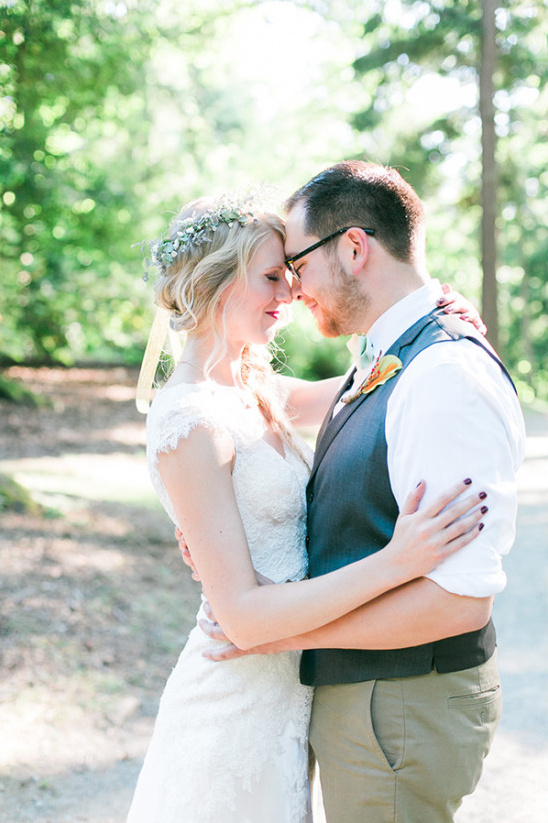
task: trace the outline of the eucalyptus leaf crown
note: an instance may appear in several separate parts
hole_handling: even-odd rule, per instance
[[[145,271],[142,279],[147,280],[150,268],[154,268],[159,274],[163,274],[181,254],[186,252],[192,247],[197,247],[211,241],[219,226],[224,223],[230,227],[237,226],[244,226],[250,222],[258,222],[252,211],[252,198],[248,197],[239,200],[234,197],[225,196],[213,202],[211,208],[201,211],[197,210],[189,216],[176,220],[171,224],[168,235],[163,235],[150,241],[144,240],[137,244],[142,248],[149,246],[150,254],[143,262]]]

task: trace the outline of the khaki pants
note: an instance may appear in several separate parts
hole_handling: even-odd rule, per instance
[[[327,823],[450,823],[464,796],[473,791],[480,777],[484,758],[488,751],[501,714],[502,698],[495,655],[484,664],[462,671],[444,674],[433,672],[423,676],[316,687],[310,733],[310,742],[318,763]]]

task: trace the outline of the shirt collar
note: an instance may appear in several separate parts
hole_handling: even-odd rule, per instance
[[[387,352],[392,344],[409,328],[422,317],[429,313],[436,308],[436,300],[443,295],[439,280],[433,279],[422,287],[414,291],[393,305],[379,317],[367,332],[368,346],[375,358]]]

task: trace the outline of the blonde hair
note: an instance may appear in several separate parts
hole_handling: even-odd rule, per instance
[[[156,303],[170,312],[172,328],[177,331],[213,331],[214,348],[206,364],[206,377],[226,353],[226,341],[218,329],[219,309],[222,295],[232,284],[245,283],[250,262],[261,244],[274,233],[285,239],[283,220],[276,214],[266,213],[255,216],[248,213],[246,221],[222,222],[199,243],[187,244],[174,255],[173,262],[161,269],[155,288]],[[284,402],[273,379],[274,372],[270,362],[271,355],[267,346],[246,345],[242,353],[241,380],[253,394],[266,421],[277,434],[295,446]],[[186,205],[172,222],[166,239],[175,241],[178,228],[184,220],[191,217],[198,219],[211,209],[214,201],[202,198]],[[224,329],[224,311],[221,315],[221,330]]]

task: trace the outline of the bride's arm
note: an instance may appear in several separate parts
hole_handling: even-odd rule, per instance
[[[310,381],[283,375],[276,375],[275,379],[281,383],[283,391],[287,397],[287,405],[289,414],[294,425],[299,426],[315,426],[321,424],[337,392],[342,384],[343,376],[314,381]]]
[[[219,625],[213,622],[213,613],[209,611],[209,620],[200,621],[201,629],[214,640],[226,642],[223,647],[204,652],[205,656],[217,661],[236,658],[246,654],[272,654],[290,650],[319,649],[399,649],[419,645],[478,630],[487,624],[492,611],[493,597],[481,598],[457,595],[443,589],[434,582],[424,577],[409,582],[384,594],[329,624],[297,636],[261,645],[245,652],[227,643],[227,639]]]
[[[267,642],[304,633],[335,620],[366,602],[407,581],[425,574],[450,554],[468,543],[478,534],[481,511],[476,510],[461,517],[480,501],[477,494],[454,504],[449,511],[439,513],[466,488],[462,483],[420,513],[416,510],[424,489],[419,486],[402,511],[392,539],[384,550],[350,565],[316,579],[272,586],[259,586],[256,580],[242,523],[235,498],[231,472],[234,450],[230,438],[198,427],[172,451],[159,455],[159,470],[191,553],[206,596],[227,636],[240,648],[246,649]]]

